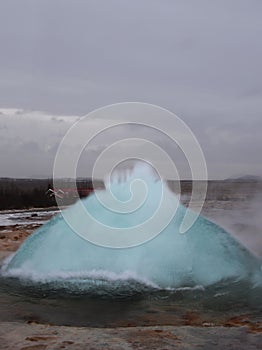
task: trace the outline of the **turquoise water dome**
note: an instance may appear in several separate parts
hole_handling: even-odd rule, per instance
[[[120,183],[114,181],[109,188],[98,192],[99,197],[95,193],[66,209],[66,219],[62,212],[37,230],[25,241],[12,258],[7,261],[2,268],[2,273],[8,276],[16,277],[36,283],[54,281],[72,289],[80,285],[84,288],[94,282],[98,287],[100,282],[113,283],[130,280],[157,288],[163,289],[184,287],[207,286],[227,281],[249,281],[254,285],[261,284],[261,261],[251,253],[222,228],[201,216],[185,234],[181,234],[179,229],[184,216],[187,209],[179,203],[177,198],[163,182],[147,175],[143,179],[147,186],[147,194],[145,200],[143,191],[138,192],[144,197],[138,200],[140,206],[132,211],[119,211],[119,200],[126,204],[130,198],[130,185],[133,180],[133,174]],[[100,235],[104,227],[116,228],[118,236],[127,228],[133,227],[139,231],[144,221],[148,220],[147,231],[150,224],[150,218],[158,211],[160,198],[164,200],[162,212],[168,212],[172,206],[177,207],[175,215],[162,231],[142,244],[125,248],[116,248],[101,246],[93,243],[79,235],[71,226],[68,217],[76,223],[81,231],[91,235]],[[112,208],[112,193],[118,204],[116,211]],[[111,203],[111,207],[104,205],[101,199],[107,203]],[[97,232],[97,222],[101,223],[99,232]],[[84,216],[83,207],[90,214]]]

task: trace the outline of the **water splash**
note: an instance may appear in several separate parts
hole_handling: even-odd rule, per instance
[[[91,232],[95,229],[91,221],[81,216],[79,208],[83,205],[94,218],[106,225],[117,228],[120,234],[122,229],[133,227],[139,227],[144,220],[148,220],[158,209],[158,201],[165,192],[164,209],[168,212],[172,206],[177,207],[174,217],[166,226],[162,232],[143,244],[134,247],[115,249],[96,245],[80,237],[70,226],[61,213],[40,228],[26,240],[16,253],[2,268],[2,275],[12,277],[17,277],[30,282],[52,283],[56,288],[60,286],[75,290],[79,289],[88,291],[95,288],[98,294],[104,289],[123,286],[136,289],[138,285],[158,289],[194,288],[198,286],[206,287],[227,281],[231,283],[245,281],[254,285],[262,286],[261,261],[254,256],[228,233],[224,229],[200,216],[195,223],[186,234],[179,234],[179,228],[185,214],[186,208],[180,204],[177,197],[160,180],[147,174],[140,174],[147,187],[146,197],[143,201],[145,192],[139,190],[143,195],[133,208],[130,204],[134,204],[132,200],[137,195],[137,191],[130,193],[130,185],[137,176],[136,172],[126,177],[122,183],[115,181],[97,196],[94,194],[66,209],[69,217],[73,218],[78,224],[81,229],[99,236],[100,232]],[[127,209],[118,213],[120,200]],[[112,200],[112,193],[118,201],[115,209]],[[106,202],[106,206],[101,202],[101,198]]]

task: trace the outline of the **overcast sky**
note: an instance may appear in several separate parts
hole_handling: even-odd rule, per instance
[[[234,175],[249,174],[262,175],[261,161],[262,139],[262,44],[262,0],[256,0],[109,0],[59,0],[7,0],[0,3],[0,176],[25,176],[46,175],[52,173],[52,164],[57,147],[66,131],[78,117],[104,105],[126,101],[140,101],[159,105],[174,112],[186,122],[198,138],[206,158],[210,178],[223,178]],[[108,143],[100,140],[102,148]]]

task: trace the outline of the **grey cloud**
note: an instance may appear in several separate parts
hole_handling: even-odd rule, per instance
[[[31,152],[29,153],[34,152],[39,152],[40,150],[40,148],[38,144],[36,143],[38,142],[32,142],[28,141],[30,142],[26,142],[20,146],[20,150],[23,152],[27,152],[25,153]]]
[[[235,170],[233,163],[237,160],[236,167],[242,172],[259,172],[254,149],[261,149],[262,143],[256,133],[260,126],[262,103],[261,73],[262,47],[259,42],[262,35],[261,16],[262,2],[258,0],[214,0],[162,1],[148,0],[140,1],[114,0],[110,1],[60,0],[19,1],[12,0],[0,3],[0,41],[1,45],[0,66],[0,107],[15,107],[21,109],[17,113],[25,114],[24,110],[44,110],[49,115],[56,114],[54,121],[64,121],[59,115],[83,115],[95,108],[120,101],[137,101],[153,103],[168,108],[184,119],[196,134],[209,160],[210,176],[221,177]],[[59,135],[63,135],[64,129],[58,131],[52,140]],[[230,135],[227,140],[223,139],[226,132]],[[101,144],[108,144],[101,136]],[[166,146],[165,141],[159,140],[162,146]]]

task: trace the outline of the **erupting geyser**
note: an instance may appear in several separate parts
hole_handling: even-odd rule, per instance
[[[167,213],[172,205],[177,206],[177,210],[173,218],[165,228],[157,235],[143,244],[126,248],[113,248],[96,245],[80,237],[71,227],[61,214],[49,221],[28,238],[15,254],[2,268],[2,274],[21,278],[35,282],[53,282],[72,289],[81,287],[83,289],[95,283],[97,288],[104,282],[111,283],[120,283],[132,280],[137,283],[151,285],[158,288],[174,288],[187,286],[192,287],[199,285],[206,286],[221,282],[247,280],[254,284],[261,284],[261,262],[222,228],[200,216],[188,232],[182,234],[178,231],[187,208],[178,203],[178,199],[161,181],[147,175],[141,175],[147,186],[146,199],[142,200],[142,204],[132,212],[119,212],[119,201],[116,210],[112,210],[113,201],[111,196],[127,205],[128,201],[132,197],[130,191],[130,183],[138,176],[135,171],[121,183],[113,182],[109,188],[100,192],[100,200],[94,194],[67,209],[67,218],[71,217],[78,224],[80,229],[99,236],[100,232],[92,232],[96,227],[93,222],[88,216],[83,217],[80,206],[84,205],[89,214],[97,221],[101,222],[101,233],[105,226],[115,227],[121,236],[121,231],[132,226],[138,229],[142,222],[149,219],[158,209],[158,204],[163,192],[164,208]],[[111,205],[110,209],[102,203],[101,198]],[[134,194],[134,198],[140,194],[146,196],[142,190]]]

